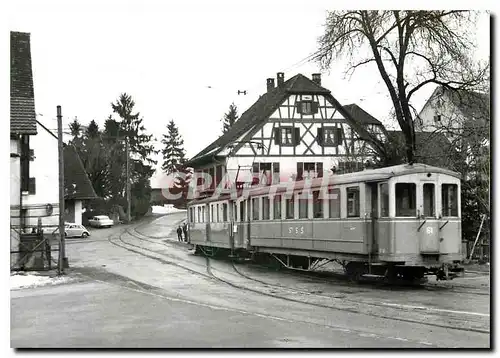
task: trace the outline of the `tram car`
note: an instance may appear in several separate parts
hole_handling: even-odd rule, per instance
[[[249,255],[254,258],[266,256],[289,268],[312,270],[321,263],[335,261],[342,264],[347,275],[356,280],[366,277],[424,282],[428,275],[436,275],[436,279],[451,279],[464,271],[459,264],[462,259],[461,247],[460,174],[445,169],[421,164],[401,165],[268,186],[260,186],[191,201],[188,205],[188,220],[190,231],[190,242],[196,251],[209,254],[219,250],[238,256]]]

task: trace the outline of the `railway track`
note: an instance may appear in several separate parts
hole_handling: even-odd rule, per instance
[[[464,327],[463,322],[482,324],[483,322],[464,321],[463,318],[457,319],[450,316],[451,311],[443,315],[435,312],[431,315],[424,312],[423,316],[432,316],[427,318],[415,319],[410,319],[398,317],[403,313],[408,313],[408,309],[397,307],[375,302],[363,302],[347,299],[343,296],[327,296],[271,284],[267,282],[253,278],[238,271],[233,262],[233,270],[241,277],[248,281],[244,284],[235,282],[222,277],[214,272],[211,263],[211,258],[206,257],[204,270],[200,271],[158,256],[169,257],[178,260],[178,256],[171,255],[125,241],[122,237],[127,234],[140,240],[169,247],[175,246],[148,239],[146,235],[138,233],[134,235],[128,228],[115,239],[110,238],[109,243],[135,253],[155,260],[165,264],[172,265],[190,272],[225,284],[236,289],[292,302],[364,315],[380,318],[423,325],[488,334],[489,330],[476,327]],[[456,323],[454,324],[442,324],[430,322],[434,316],[442,320]],[[374,308],[385,310],[386,314],[379,314],[372,312]],[[249,282],[258,283],[261,287],[256,287],[255,283],[249,286]],[[202,264],[189,262],[201,268]],[[334,302],[328,305],[325,301]]]
[[[454,283],[450,285],[433,283],[429,283],[418,286],[382,285],[378,283],[368,282],[363,282],[357,287],[362,287],[364,286],[373,289],[385,289],[391,291],[412,288],[417,290],[422,289],[432,292],[444,291],[452,293],[460,293],[472,295],[489,296],[490,292],[478,292],[479,289],[469,285],[456,284]],[[303,277],[307,277],[317,282],[330,285],[333,283],[350,288],[355,287],[353,283],[347,282],[347,278],[345,275],[332,272],[307,272],[296,270],[284,270],[283,272],[289,273],[295,276],[299,275]],[[158,242],[158,238],[153,239],[149,236],[139,232],[135,227],[127,231],[131,234],[131,235],[140,240],[146,241],[151,243],[168,247],[178,247],[184,245],[173,243],[169,243],[168,241]],[[319,278],[318,275],[327,275],[326,279]],[[331,282],[333,278],[336,282]],[[262,282],[260,283],[267,284],[266,282]]]
[[[473,286],[457,283],[453,281],[446,281],[449,283],[426,283],[422,285],[409,285],[387,284],[367,281],[363,281],[356,285],[359,287],[366,287],[374,289],[385,290],[390,291],[407,290],[411,288],[417,290],[424,290],[432,292],[443,291],[454,293],[459,293],[484,296],[489,296],[490,292],[478,292],[481,291],[489,291],[482,288],[478,288]],[[299,276],[315,282],[329,284],[333,283],[347,287],[355,287],[352,282],[348,282],[348,277],[343,274],[335,272],[319,271],[318,272],[314,271],[309,272],[298,270],[288,269],[283,271],[283,273],[295,276]]]

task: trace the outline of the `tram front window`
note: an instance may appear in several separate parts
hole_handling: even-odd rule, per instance
[[[458,186],[455,184],[442,184],[442,215],[446,217],[449,216],[458,216]]]
[[[409,217],[416,216],[416,183],[396,183],[396,216],[403,217]]]

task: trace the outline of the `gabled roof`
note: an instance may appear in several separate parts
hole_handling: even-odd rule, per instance
[[[442,86],[438,86],[434,91],[425,104],[424,108],[430,103],[432,99],[440,97],[446,97],[468,120],[479,120],[485,122],[489,122],[490,116],[490,94],[460,89],[452,89]]]
[[[485,93],[463,90],[452,90],[442,87],[442,91],[446,92],[451,101],[464,115],[470,119],[476,119],[489,120],[490,114],[490,96]]]
[[[264,123],[283,101],[291,94],[323,94],[335,106],[345,118],[347,110],[353,111],[362,117],[359,122],[353,124],[356,129],[360,129],[358,124],[382,124],[356,105],[352,104],[349,108],[343,107],[340,104],[331,94],[329,90],[319,85],[315,82],[301,74],[298,74],[284,82],[282,86],[278,86],[263,95],[246,111],[241,116],[228,131],[201,151],[187,162],[187,165],[193,165],[209,156],[214,157],[228,144],[235,141],[253,128]],[[346,119],[350,124],[350,119]]]
[[[94,199],[98,198],[95,192],[91,182],[85,170],[82,162],[74,146],[72,145],[65,145],[63,153],[64,153],[64,175],[65,197],[66,200],[77,200]]]
[[[82,162],[74,146],[70,144],[63,144],[64,172],[65,200],[79,200],[94,199],[98,198]],[[46,131],[57,141],[58,137],[40,122],[37,119],[36,123],[42,127]]]
[[[366,125],[371,124],[378,125],[382,125],[382,123],[374,117],[368,113],[356,104],[351,104],[343,106],[360,124]]]
[[[32,68],[30,42],[30,33],[11,32],[11,53],[10,76],[10,127],[11,133],[33,135],[37,133],[36,124]]]

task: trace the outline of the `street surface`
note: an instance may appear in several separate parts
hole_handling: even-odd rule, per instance
[[[121,225],[108,229],[93,229],[88,239],[67,239],[67,254],[71,268],[67,271],[72,280],[63,284],[11,291],[11,347],[78,348],[331,348],[490,348],[490,319],[489,272],[472,272],[450,282],[431,282],[423,288],[393,287],[350,283],[337,276],[306,274],[284,270],[274,271],[247,263],[232,264],[229,260],[207,258],[193,255],[184,243],[177,242],[175,230],[177,223],[185,218],[185,213],[178,213],[131,225]]]

